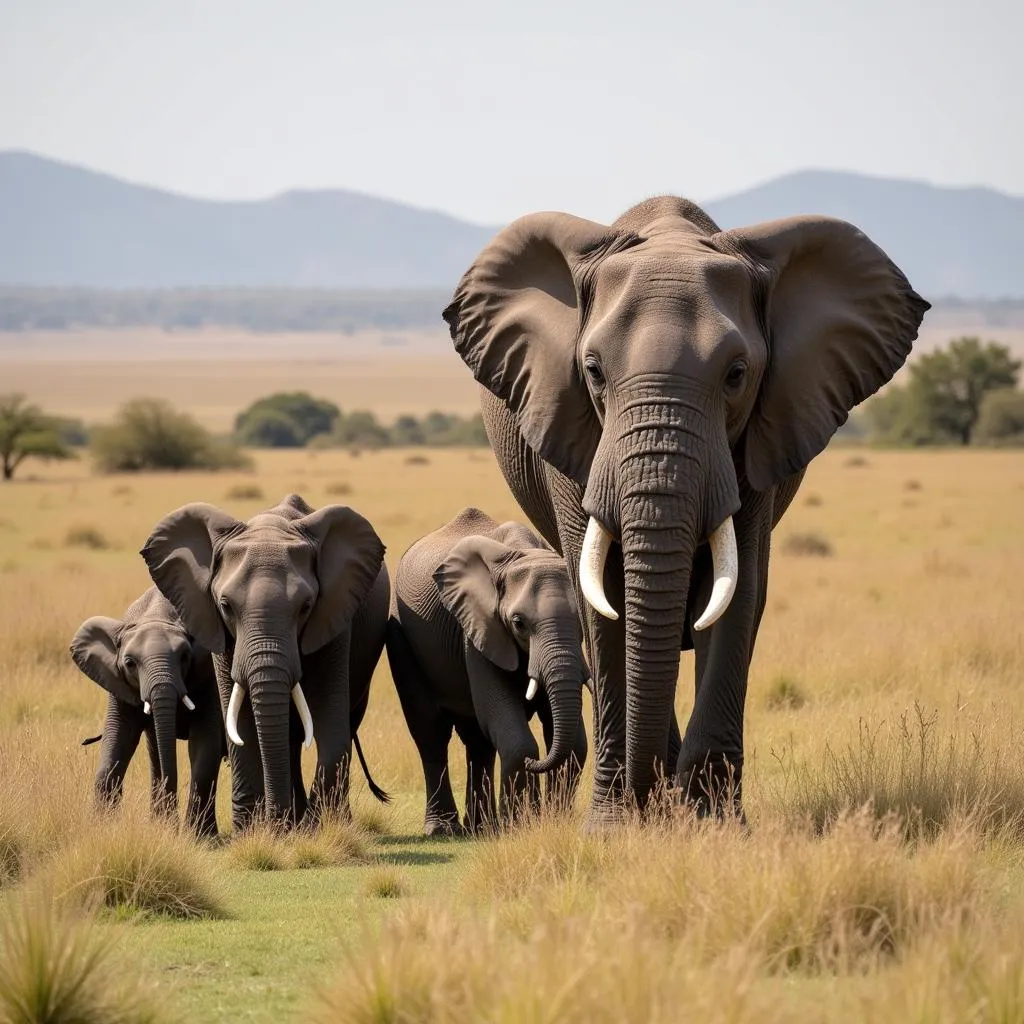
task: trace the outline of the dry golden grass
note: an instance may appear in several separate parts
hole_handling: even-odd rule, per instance
[[[388,859],[422,824],[422,774],[384,660],[378,670],[360,737],[374,776],[396,799],[380,820],[358,770],[353,773],[357,854],[328,834],[273,838],[262,846],[283,870],[262,875],[243,866],[245,839],[195,854],[214,868],[253,937],[248,969],[258,975],[299,926],[271,896],[284,891],[320,945],[312,960],[298,944],[288,966],[267,979],[267,992],[291,991],[286,1013],[310,1013],[309,987],[326,984],[313,1019],[364,1021],[679,1020],[684,1013],[719,1020],[1018,1020],[1024,1011],[1023,767],[1019,739],[1024,636],[1020,623],[1020,581],[1024,576],[1024,455],[1012,452],[869,452],[859,466],[838,449],[814,461],[805,488],[775,535],[827,538],[832,556],[773,558],[767,607],[749,684],[745,789],[750,832],[671,821],[598,838],[581,835],[579,819],[547,820],[487,841],[426,844]],[[77,745],[101,726],[105,695],[72,667],[66,644],[86,615],[120,613],[149,583],[137,551],[158,517],[186,501],[209,500],[245,517],[295,489],[314,505],[349,502],[377,526],[392,570],[409,543],[473,503],[497,518],[522,518],[488,452],[430,451],[427,466],[406,466],[404,452],[260,452],[252,473],[91,476],[86,463],[25,467],[27,479],[0,488],[0,748],[0,875],[14,892],[88,849],[95,868],[109,823],[94,817],[91,792],[98,748]],[[174,1000],[216,990],[219,998],[188,1006],[194,1019],[224,1019],[219,993],[238,988],[225,944],[237,922],[181,923],[162,946],[158,923],[138,928],[138,945],[157,974],[199,942],[189,973],[178,972]],[[143,753],[128,773],[125,806],[112,820],[148,844],[148,767]],[[677,713],[685,721],[692,698],[692,656],[683,656]],[[373,896],[376,870],[408,886],[401,900]],[[94,527],[110,546],[64,546],[69,529]],[[465,781],[462,752],[452,744],[451,770],[456,794]],[[350,911],[322,910],[321,901],[343,890]],[[223,829],[229,820],[227,768],[217,811]],[[182,749],[179,779],[187,786],[188,766]],[[348,936],[344,955],[332,928]],[[268,1001],[263,1020],[279,1019]]]

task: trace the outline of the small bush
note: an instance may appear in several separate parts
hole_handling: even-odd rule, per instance
[[[64,547],[80,547],[92,550],[107,550],[112,546],[105,536],[98,528],[88,525],[77,525],[69,528],[64,538]]]
[[[396,812],[393,805],[388,806],[375,802],[357,804],[353,812],[354,818],[360,829],[366,834],[372,836],[379,836],[391,834],[394,830]]]
[[[225,917],[223,899],[209,860],[193,840],[163,822],[134,822],[130,830],[114,822],[104,823],[87,833],[60,854],[54,868],[54,887],[61,897],[83,905],[95,900],[121,913],[164,916],[185,919]]]
[[[252,461],[228,441],[215,438],[189,415],[176,411],[166,400],[139,398],[126,403],[119,411],[112,424],[94,428],[92,440],[92,450],[97,468],[103,472],[133,472],[147,470],[164,470],[250,468]]]
[[[781,545],[781,549],[784,554],[800,557],[830,557],[833,553],[832,547],[828,540],[819,534],[812,532],[790,534],[784,539]]]
[[[1009,387],[987,392],[981,402],[977,423],[971,438],[972,443],[987,446],[1024,446],[1024,392]]]
[[[324,815],[316,826],[298,829],[288,837],[287,846],[292,866],[296,868],[339,866],[364,861],[368,855],[366,834],[358,824],[335,815]]]
[[[919,480],[911,478],[904,482],[904,490],[914,492],[922,490],[922,486]]]
[[[386,899],[400,898],[409,894],[409,886],[404,874],[394,867],[387,865],[378,865],[368,871],[363,881],[363,890],[366,895]]]
[[[810,507],[819,507],[823,504],[823,500],[818,494],[808,494],[804,501],[805,506]]]
[[[287,854],[280,834],[268,827],[256,825],[248,829],[240,835],[232,839],[228,852],[230,861],[238,868],[260,872],[285,870],[288,866]]]
[[[806,704],[808,699],[801,685],[790,676],[782,674],[775,677],[770,683],[764,699],[766,707],[771,710],[791,710],[801,708]]]
[[[258,485],[252,484],[237,484],[228,489],[225,495],[225,499],[229,500],[248,501],[258,501],[264,499],[264,492]]]
[[[864,456],[858,455],[853,455],[844,460],[843,466],[847,468],[863,468],[868,466],[869,462]]]
[[[109,933],[102,936],[92,921],[58,908],[43,895],[35,892],[6,907],[0,927],[0,1020],[7,1024],[153,1024],[162,1019],[137,982],[127,978],[122,958],[116,958]]]
[[[351,484],[346,481],[334,481],[326,485],[325,491],[328,496],[335,497],[346,497],[351,495],[353,491]]]
[[[430,461],[426,456],[418,455],[411,455],[406,457],[404,461],[406,465],[428,465]]]

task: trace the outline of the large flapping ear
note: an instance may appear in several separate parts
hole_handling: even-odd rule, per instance
[[[332,505],[327,506],[296,521],[294,525],[316,549],[316,569],[319,586],[319,595],[303,630],[301,648],[304,654],[312,653],[340,634],[351,621],[361,603],[369,593],[381,569],[385,547],[369,522],[348,506]]]
[[[177,509],[159,522],[147,540],[141,552],[154,583],[174,607],[187,631],[214,654],[224,653],[225,645],[224,626],[211,592],[211,585],[216,547],[229,536],[244,529],[244,524],[219,508],[205,503],[192,503]]]
[[[458,621],[471,645],[492,663],[505,671],[515,671],[519,662],[519,650],[499,616],[499,597],[498,574],[515,556],[515,552],[503,544],[488,537],[473,535],[458,542],[434,572],[434,579],[443,605]]]
[[[929,304],[915,292],[902,272],[873,241],[851,224],[835,219],[815,216],[789,218],[729,232],[725,235],[770,269],[774,281],[767,287],[766,318],[769,335],[769,361],[757,404],[746,431],[745,461],[748,480],[755,489],[764,490],[802,469],[823,450],[853,408],[890,380],[907,358]]]
[[[600,424],[575,356],[588,279],[603,257],[636,243],[636,236],[562,213],[548,212],[521,217],[496,235],[461,279],[451,303],[443,312],[456,350],[482,385],[505,402],[517,416],[524,439],[541,457],[571,478],[584,485],[600,435]]]
[[[141,697],[122,677],[118,664],[118,637],[124,624],[119,620],[103,616],[94,616],[84,621],[76,633],[70,645],[70,653],[75,663],[83,673],[119,700],[135,706],[141,706]]]

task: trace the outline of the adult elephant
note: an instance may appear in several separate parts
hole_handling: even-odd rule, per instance
[[[689,797],[705,810],[728,788],[738,802],[743,760],[743,724],[749,662],[765,603],[770,532],[792,500],[805,468],[856,406],[889,380],[904,362],[928,305],[878,246],[849,223],[823,217],[797,217],[724,232],[691,202],[668,195],[641,202],[609,226],[560,213],[539,213],[519,219],[496,235],[465,274],[444,314],[456,349],[481,385],[485,428],[506,480],[535,527],[563,554],[578,590],[596,691],[593,820],[616,816],[626,793],[644,805],[666,757]],[[680,742],[673,710],[681,649],[696,648],[696,692],[693,712]]]
[[[105,616],[92,616],[82,623],[71,642],[70,653],[79,670],[109,693],[102,735],[84,743],[102,740],[100,763],[94,783],[98,803],[115,806],[120,800],[127,768],[145,734],[151,764],[151,799],[154,812],[173,814],[177,807],[178,777],[176,739],[187,740],[191,774],[185,823],[200,836],[216,836],[215,802],[220,763],[227,752],[222,718],[210,653],[186,630],[174,607],[152,586],[117,619]]]
[[[195,503],[183,506],[158,523],[141,552],[155,584],[174,606],[189,629],[212,652],[227,735],[232,773],[232,814],[235,829],[247,826],[261,801],[270,820],[297,821],[303,817],[308,803],[301,779],[301,737],[306,748],[316,739],[317,765],[311,795],[314,813],[328,805],[348,810],[348,768],[353,740],[363,761],[356,734],[367,705],[371,677],[384,645],[390,591],[382,543],[368,521],[349,507],[332,504],[316,511],[295,494],[245,523],[211,504]],[[371,790],[379,799],[388,799],[366,772]],[[303,728],[295,736],[296,714]]]

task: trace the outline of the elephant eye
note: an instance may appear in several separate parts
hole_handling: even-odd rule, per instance
[[[593,356],[588,356],[584,363],[585,371],[592,385],[597,389],[602,389],[605,385],[605,378],[599,361]]]
[[[737,360],[730,365],[725,378],[725,383],[726,389],[730,392],[735,393],[739,392],[745,383],[747,371],[747,364],[742,360]]]
[[[221,612],[226,616],[231,616],[232,612],[232,606],[230,600],[226,597],[222,596],[218,602]]]
[[[136,662],[134,658],[128,654],[123,657],[123,663],[125,668],[129,670],[134,670],[136,667]]]
[[[511,616],[511,622],[513,629],[520,633],[525,631],[526,626],[525,619],[518,613],[516,613]]]
[[[308,598],[301,604],[300,612],[302,616],[306,616],[310,613],[312,609],[313,603],[312,599]]]

